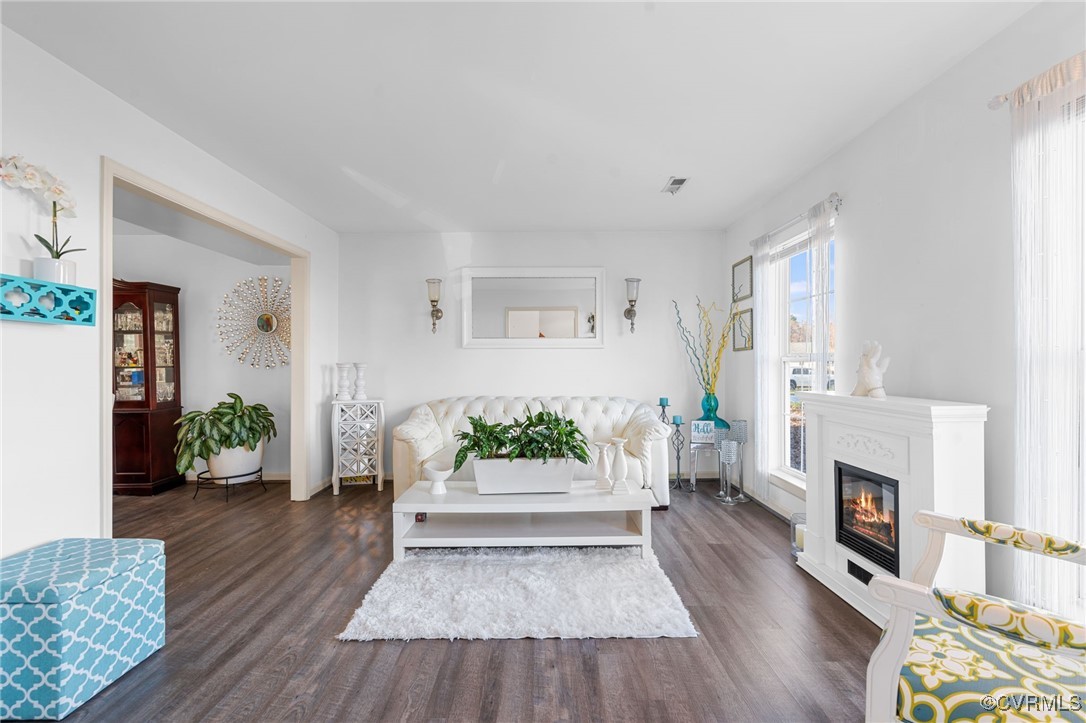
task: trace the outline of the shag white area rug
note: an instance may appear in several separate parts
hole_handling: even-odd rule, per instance
[[[697,637],[690,615],[653,554],[642,560],[638,548],[462,548],[409,551],[405,560],[393,562],[372,587],[339,640]]]

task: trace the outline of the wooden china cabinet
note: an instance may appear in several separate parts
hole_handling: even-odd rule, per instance
[[[184,475],[178,474],[175,467],[176,420],[181,416],[181,397],[178,310],[179,288],[146,282],[128,282],[115,279],[113,283],[113,384],[115,398],[113,416],[113,489],[116,495],[152,495],[185,483]]]

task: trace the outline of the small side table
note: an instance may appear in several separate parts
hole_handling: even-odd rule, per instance
[[[196,490],[193,496],[194,500],[201,489],[217,489],[224,486],[226,490],[226,501],[229,502],[229,495],[231,486],[238,486],[248,484],[255,482],[259,482],[264,490],[266,491],[262,476],[262,467],[254,471],[241,474],[225,476],[212,476],[210,471],[201,472],[197,475]],[[242,482],[232,483],[229,480],[245,477],[251,478]],[[221,485],[219,481],[223,481]]]
[[[712,442],[691,442],[690,449],[691,491],[696,490],[697,466],[699,453],[703,451],[714,451],[714,459],[718,467],[721,478],[725,477],[725,467],[722,455],[723,443],[727,436],[726,430],[718,427],[715,431],[715,440]]]
[[[383,490],[384,475],[383,458],[384,428],[383,400],[353,400],[349,401],[332,401],[333,460],[333,495],[339,495],[342,477],[372,477],[379,492]]]
[[[689,446],[690,487],[691,493],[696,490],[698,461],[699,453],[706,451],[713,451],[715,460],[719,463],[719,446],[718,442],[694,442],[692,441]]]

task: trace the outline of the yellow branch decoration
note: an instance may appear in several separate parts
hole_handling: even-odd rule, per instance
[[[733,300],[725,321],[718,334],[713,321],[713,313],[726,313],[714,302],[705,306],[698,297],[696,306],[698,313],[698,333],[694,334],[684,325],[678,304],[673,300],[677,318],[677,324],[682,342],[704,393],[715,395],[724,350],[728,343],[733,328],[739,317],[738,303]]]

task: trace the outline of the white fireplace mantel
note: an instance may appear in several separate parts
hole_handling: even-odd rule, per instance
[[[917,510],[931,510],[951,515],[974,518],[984,518],[984,426],[988,409],[986,405],[897,397],[881,400],[828,393],[801,392],[797,395],[804,404],[807,427],[807,525],[799,565],[874,622],[884,625],[889,608],[870,597],[865,584],[848,572],[849,562],[873,574],[893,574],[836,541],[836,499],[835,460],[898,480],[897,503],[900,577],[909,579],[922,554],[928,534],[911,521]],[[949,539],[935,584],[977,591],[985,591],[984,545],[969,545],[967,540]]]

